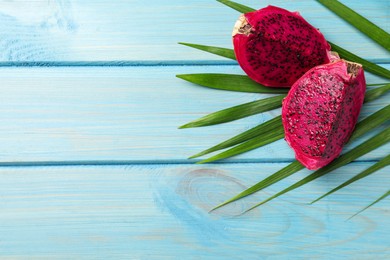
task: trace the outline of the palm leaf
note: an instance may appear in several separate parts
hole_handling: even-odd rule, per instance
[[[364,102],[366,103],[374,100],[380,97],[390,90],[390,83],[389,83],[379,87],[366,91]]]
[[[239,145],[221,153],[204,160],[203,160],[198,163],[207,163],[228,158],[236,155],[244,153],[257,148],[261,147],[278,140],[284,137],[284,132],[283,128],[277,128],[262,134],[242,143],[242,144]]]
[[[390,52],[390,35],[385,31],[364,17],[354,11],[348,7],[336,0],[316,0],[320,3],[340,17],[349,23],[363,33],[383,47]]]
[[[265,179],[254,185],[228,200],[215,207],[213,210],[223,206],[247,196],[259,191],[281,180],[290,176],[295,173],[304,168],[305,167],[296,160],[288,165],[277,172],[271,175]],[[356,125],[354,133],[351,137],[349,141],[350,142],[382,124],[390,119],[390,104],[388,106],[372,114],[361,121]]]
[[[249,7],[232,1],[226,0],[216,0],[219,2],[225,5],[230,7],[235,10],[242,13],[246,13],[251,12],[256,10],[254,9]]]
[[[390,105],[388,105],[383,108],[372,114],[356,124],[356,126],[350,138],[350,141],[356,139],[371,130],[380,125],[384,123],[390,119]]]
[[[194,155],[189,158],[190,159],[196,158],[213,152],[233,146],[258,136],[274,129],[281,128],[282,126],[281,116],[277,116],[270,120],[246,131],[227,140],[212,147]]]
[[[301,180],[274,195],[263,201],[257,204],[245,211],[246,212],[251,210],[272,200],[286,193],[302,186],[332,171],[349,163],[363,155],[369,152],[374,150],[390,141],[390,128],[387,128],[375,136],[364,142],[358,146],[334,160],[332,163],[318,170]]]
[[[373,73],[383,77],[390,78],[390,71],[383,68],[375,64],[369,62],[349,52],[334,44],[330,43],[334,49],[337,49],[341,57],[349,60],[357,62],[363,64],[365,70]],[[209,46],[190,44],[185,44],[188,46],[229,58],[233,59],[236,58],[232,55],[235,53],[231,50],[224,48]],[[297,171],[298,171],[304,167],[298,162],[296,161],[279,171],[279,175],[276,173],[268,177],[267,180],[271,180],[266,186],[268,186],[275,182],[271,178],[277,179],[279,176],[281,181],[283,174],[283,170],[285,170],[284,176],[288,176]],[[371,115],[361,122],[363,124],[357,126],[354,135],[350,138],[357,137],[367,131],[377,126],[370,125]],[[221,0],[220,2],[226,5],[231,7],[236,10],[243,13],[254,11],[254,9],[248,7],[231,1],[225,1]],[[378,91],[374,92],[368,91],[366,94],[366,102],[370,101],[378,97],[383,93],[388,91],[388,86],[384,86],[378,89]],[[227,204],[238,199],[242,198],[243,196],[236,195],[236,197],[216,207],[217,208]],[[377,123],[381,121],[384,122],[384,121],[382,116],[382,120],[377,120]],[[252,191],[254,192],[249,192],[246,196],[257,191]],[[334,161],[339,160],[343,155]],[[376,112],[372,116],[376,114],[381,111]],[[372,137],[368,142],[373,139]]]
[[[366,84],[367,87],[378,86],[383,86],[389,84],[390,84],[390,83],[386,82],[387,83],[378,83],[370,84]]]
[[[279,95],[251,102],[243,104],[212,113],[203,117],[186,124],[178,128],[188,128],[195,127],[208,126],[228,122],[239,119],[249,116],[267,111],[281,107],[282,99],[287,95]]]
[[[387,192],[383,194],[383,195],[373,202],[355,214],[348,219],[350,219],[354,217],[367,209],[377,203],[384,199],[390,195],[390,190],[387,191]]]
[[[236,60],[235,54],[233,50],[231,49],[218,47],[212,46],[202,45],[190,43],[179,42],[179,44],[194,48],[207,52],[209,52],[217,55],[220,56],[231,59]]]
[[[370,167],[365,170],[347,181],[341,184],[335,188],[323,195],[311,202],[311,204],[312,204],[333,193],[350,184],[363,178],[368,176],[377,171],[389,165],[390,165],[390,155],[389,155],[384,158]]]
[[[289,89],[283,88],[274,88],[266,87],[252,80],[247,76],[242,75],[226,74],[203,73],[201,74],[184,74],[176,75],[177,77],[195,84],[214,89],[242,92],[257,93],[265,93],[276,94],[287,93]]]
[[[254,185],[226,201],[218,205],[212,209],[210,210],[212,211],[238,200],[257,192],[285,178],[286,178],[294,173],[299,171],[303,169],[304,167],[302,164],[297,161],[294,161],[288,165],[277,172],[271,175]]]
[[[178,43],[184,45],[185,45],[189,47],[195,48],[199,50],[207,52],[223,57],[231,59],[236,60],[235,54],[233,49],[229,49],[220,47],[204,45],[188,43]]]

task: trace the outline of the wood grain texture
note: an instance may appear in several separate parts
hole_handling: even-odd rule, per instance
[[[268,112],[230,123],[211,127],[179,130],[176,128],[187,122],[215,111],[261,98],[267,95],[219,91],[202,88],[176,78],[175,74],[206,72],[240,73],[239,66],[174,66],[140,67],[104,67],[0,68],[0,76],[2,80],[0,102],[0,126],[1,162],[66,161],[113,161],[118,160],[152,162],[185,161],[187,157],[241,132],[278,114],[278,110]],[[295,157],[284,141],[282,140],[263,148],[240,156],[234,160],[245,161],[280,161],[291,160]],[[365,116],[388,104],[389,94],[374,102],[365,106],[361,116]],[[390,149],[389,144],[361,159],[374,160],[389,154]],[[367,74],[368,83],[383,81]]]
[[[231,47],[231,33],[233,25],[239,14],[235,11],[215,1],[205,0],[195,0],[151,1],[147,4],[140,0],[125,1],[95,0],[55,0],[51,1],[41,0],[32,1],[21,0],[17,1],[1,1],[0,6],[0,61],[44,61],[49,62],[82,61],[115,61],[119,60],[136,61],[156,61],[164,63],[171,61],[191,61],[204,64],[204,60],[223,60],[223,59],[181,46],[176,44],[180,41],[227,47]],[[293,10],[299,10],[306,19],[323,32],[327,39],[364,57],[376,61],[390,62],[390,55],[353,28],[338,18],[315,1],[284,1],[280,0],[268,1],[259,1],[248,0],[240,2],[258,8],[271,4]],[[356,1],[346,0],[342,3],[349,5],[385,30],[390,32],[390,4],[388,0],[368,1]]]
[[[390,177],[386,169],[341,191],[314,205],[304,204],[355,174],[357,169],[369,167],[369,163],[354,163],[330,175],[242,216],[237,216],[243,209],[307,174],[306,170],[258,194],[209,214],[208,210],[218,203],[279,168],[285,164],[234,164],[199,166],[191,165],[139,165],[96,167],[0,167],[0,251],[2,257],[15,259],[32,258],[131,258],[139,259],[184,258],[235,258],[240,259],[253,258],[276,259],[285,258],[336,259],[347,257],[351,259],[387,259],[390,255],[388,236],[390,224],[389,200],[383,201],[367,211],[348,221],[346,219],[385,191]]]

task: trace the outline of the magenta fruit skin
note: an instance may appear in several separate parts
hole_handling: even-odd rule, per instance
[[[233,42],[236,58],[240,66],[251,79],[263,85],[271,87],[289,87],[307,71],[313,67],[330,62],[332,58],[330,51],[330,46],[320,31],[311,25],[297,12],[291,12],[281,8],[273,6],[269,6],[262,9],[242,15],[236,23],[233,33]]]
[[[294,151],[297,160],[310,170],[315,170],[324,167],[336,158],[341,152],[344,145],[350,137],[356,124],[361,108],[363,104],[366,87],[364,72],[360,64],[340,60],[335,62],[323,65],[316,66],[307,72],[293,84],[287,96],[283,101],[282,112],[282,118],[285,134],[285,139],[289,145]]]

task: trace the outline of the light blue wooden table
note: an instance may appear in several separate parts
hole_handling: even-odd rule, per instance
[[[194,165],[187,157],[258,124],[278,114],[279,110],[261,114],[227,124],[200,129],[177,130],[178,126],[211,112],[261,98],[267,95],[235,93],[204,89],[176,78],[176,74],[206,72],[243,74],[234,62],[176,44],[181,41],[231,48],[231,29],[239,14],[215,1],[205,0],[140,1],[80,0],[62,0],[8,1],[2,0],[0,8],[0,259],[71,259],[76,258],[113,259],[249,259],[390,259],[390,200],[384,200],[351,220],[345,220],[388,190],[390,181],[389,168],[385,168],[312,206],[307,203],[390,153],[390,145],[385,146],[334,172],[242,216],[237,216],[241,211],[307,175],[309,171],[305,170],[253,196],[210,213],[211,208],[281,168],[295,158],[283,139],[266,147],[230,159],[218,164]],[[299,10],[306,19],[321,30],[328,39],[369,60],[390,69],[390,55],[323,7],[314,1],[248,1],[240,2],[258,9],[271,3],[291,10]],[[390,32],[390,4],[388,0],[344,2],[386,30]],[[389,94],[365,106],[362,117],[388,104]],[[367,73],[369,84],[386,81]]]

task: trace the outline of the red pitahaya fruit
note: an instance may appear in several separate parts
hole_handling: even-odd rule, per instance
[[[296,159],[309,169],[314,170],[322,167],[328,164],[340,154],[343,146],[348,140],[352,133],[363,103],[366,86],[362,65],[342,60],[335,62],[314,67],[297,80],[291,88],[287,96],[283,101],[282,112],[282,119],[285,132],[285,139],[295,152]]]
[[[329,63],[332,58],[329,45],[320,31],[311,25],[297,12],[290,12],[284,9],[272,6],[269,6],[259,10],[241,15],[234,27],[233,34],[233,41],[234,49],[237,60],[241,67],[250,78],[263,85],[273,87],[289,87],[307,71],[316,66],[322,64]]]

